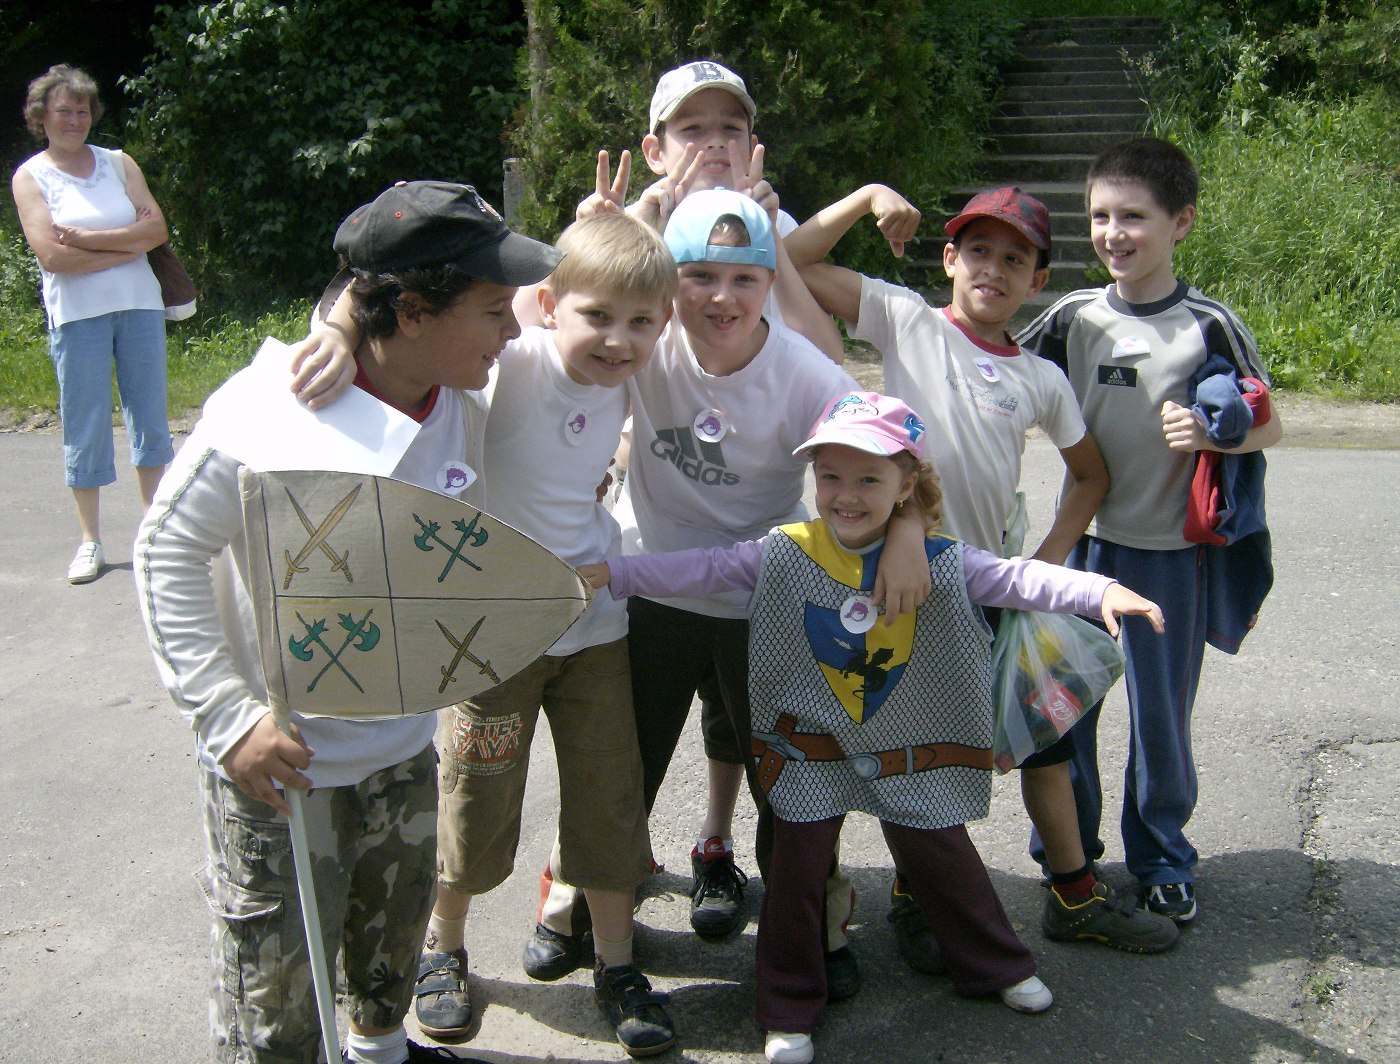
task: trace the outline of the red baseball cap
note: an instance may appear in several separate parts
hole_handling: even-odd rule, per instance
[[[945,229],[950,238],[955,238],[962,228],[977,217],[988,217],[1007,223],[1019,231],[1037,248],[1048,251],[1051,245],[1049,212],[1045,205],[1039,200],[1016,187],[1008,186],[976,194],[960,213],[945,224]]]

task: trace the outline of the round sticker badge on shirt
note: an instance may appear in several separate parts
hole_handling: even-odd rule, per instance
[[[589,416],[588,411],[582,408],[575,408],[568,415],[564,423],[564,436],[571,445],[577,446],[587,426]]]
[[[1120,338],[1115,344],[1112,353],[1113,358],[1131,358],[1145,356],[1150,354],[1150,345],[1147,339],[1135,335]]]
[[[980,357],[975,360],[975,365],[983,377],[989,382],[995,382],[999,380],[999,372],[993,359],[989,357]]]
[[[439,469],[436,476],[436,484],[439,491],[448,495],[459,495],[463,492],[477,479],[477,475],[473,469],[464,462],[456,461],[450,461],[443,464]]]
[[[693,430],[698,437],[707,442],[718,442],[724,438],[730,428],[726,415],[718,409],[707,409],[697,414],[692,423]]]
[[[854,634],[861,634],[870,630],[875,625],[879,612],[868,595],[857,594],[849,597],[842,604],[840,614],[841,623],[846,630]]]

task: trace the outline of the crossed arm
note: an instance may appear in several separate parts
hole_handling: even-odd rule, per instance
[[[125,226],[103,230],[56,224],[36,180],[23,168],[17,169],[12,179],[12,191],[25,237],[45,272],[60,274],[84,274],[93,273],[132,261],[169,239],[165,220],[137,164],[123,153],[119,163],[124,167],[127,194],[136,210],[136,220]]]

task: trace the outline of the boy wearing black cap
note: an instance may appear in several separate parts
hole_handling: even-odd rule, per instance
[[[980,192],[947,224],[943,266],[954,285],[951,305],[935,310],[916,292],[821,261],[847,230],[867,211],[877,186],[867,186],[820,212],[787,239],[790,255],[819,304],[846,321],[852,336],[872,343],[882,351],[886,391],[915,405],[942,431],[930,433],[927,452],[942,481],[945,530],[984,550],[1001,553],[1004,530],[1014,508],[1027,430],[1039,425],[1059,449],[1066,468],[1066,482],[1052,527],[1031,558],[1061,564],[1088,524],[1108,488],[1108,471],[1069,386],[1055,367],[1020,350],[1007,331],[1011,318],[1048,280],[1051,220],[1043,203],[1013,186]],[[1132,952],[1158,952],[1173,946],[1178,934],[1170,921],[1137,911],[1099,880],[1081,848],[1068,763],[1073,748],[1065,739],[1022,763],[1022,799],[1046,846],[1050,882],[1041,928],[1053,941],[1099,941]],[[927,935],[922,917],[897,878],[891,912],[906,959],[914,963],[928,952],[903,948],[910,937]]]
[[[347,1060],[371,1064],[437,1059],[437,1052],[409,1044],[402,1023],[411,1002],[433,890],[437,788],[432,713],[371,722],[295,715],[292,736],[278,731],[269,708],[253,629],[238,476],[251,447],[297,434],[266,413],[255,425],[243,410],[240,416],[206,414],[176,458],[137,534],[135,567],[139,598],[159,674],[196,734],[208,851],[202,886],[214,913],[211,1021],[216,1060],[298,1063],[317,1059],[320,1031],[280,787],[302,789],[327,955],[341,954],[350,1019]],[[344,220],[334,239],[350,275],[348,287],[361,337],[355,351],[359,387],[418,423],[416,435],[392,452],[368,427],[357,443],[402,480],[475,502],[485,410],[478,394],[498,353],[519,331],[510,307],[517,286],[543,280],[561,257],[553,248],[512,232],[470,186],[433,182],[398,184]],[[228,383],[211,400],[211,412],[238,387]],[[296,454],[292,466],[316,461]]]

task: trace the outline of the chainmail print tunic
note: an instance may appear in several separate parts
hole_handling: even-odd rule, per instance
[[[823,521],[777,528],[769,535],[751,608],[750,685],[755,754],[769,803],[780,818],[797,823],[818,820],[858,810],[890,822],[921,829],[944,828],[988,815],[993,722],[990,673],[990,631],[967,597],[961,543],[938,535],[926,540],[933,590],[920,609],[886,628],[883,616],[864,632],[852,632],[841,620],[850,613],[853,596],[872,589],[883,545],[865,554],[850,553],[837,542]]]

